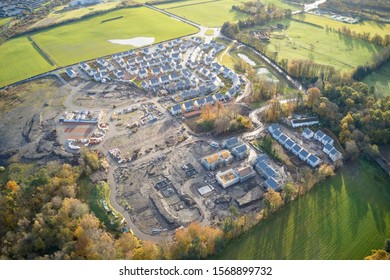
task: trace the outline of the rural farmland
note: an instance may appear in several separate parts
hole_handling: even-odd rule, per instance
[[[218,257],[222,259],[361,259],[370,254],[371,248],[380,248],[390,233],[390,183],[386,174],[374,164],[364,161],[345,166],[336,176],[324,181],[304,196],[300,198],[268,220],[262,222],[240,239],[231,243]]]
[[[92,13],[101,12],[107,10],[112,9],[118,6],[118,3],[114,2],[106,3],[88,7],[67,11],[61,11],[65,6],[58,7],[44,19],[31,26],[31,28],[41,27],[55,23],[58,23],[69,20],[78,19],[82,17]]]
[[[270,42],[267,46],[268,53],[278,52],[277,60],[286,59],[309,59],[321,64],[331,65],[340,70],[350,70],[359,65],[363,65],[371,60],[372,56],[384,48],[363,40],[351,38],[334,32],[328,32],[324,29],[303,22],[299,22],[292,20],[285,19],[277,22],[283,24],[286,30],[272,33]],[[258,27],[259,31],[265,27]]]
[[[55,67],[48,62],[33,45],[29,40],[27,36],[23,36],[6,42],[0,45],[0,87],[25,79],[54,69]]]
[[[233,5],[240,6],[245,1],[233,0],[182,0],[184,1],[156,5],[158,8],[162,9],[195,22],[204,26],[213,27],[218,27],[227,21],[235,22],[247,18],[246,14],[232,9]],[[299,9],[299,6],[283,2],[280,0],[265,0],[261,2],[266,5],[271,4],[283,9],[288,9],[295,10]]]
[[[143,8],[132,8],[114,11],[106,14],[52,28],[36,33],[31,36],[43,51],[57,64],[52,66],[42,55],[41,51],[30,42],[27,36],[17,38],[7,41],[0,46],[0,87],[37,75],[55,69],[55,66],[64,66],[134,48],[130,45],[120,45],[107,42],[111,39],[129,39],[137,37],[154,37],[155,43],[197,32],[197,28],[175,20],[153,10],[141,7]],[[106,22],[101,21],[117,18]]]
[[[360,22],[356,24],[347,24],[339,21],[333,20],[327,17],[312,14],[304,13],[293,16],[293,18],[318,25],[319,25],[325,28],[327,26],[333,28],[337,30],[343,28],[341,27],[346,27],[352,31],[350,32],[363,33],[370,33],[372,36],[376,34],[383,36],[390,34],[390,24],[381,23],[367,20]]]
[[[153,37],[155,43],[186,35],[197,32],[197,28],[175,20],[167,16],[147,8],[142,7],[140,8],[132,8],[119,10],[66,25],[49,29],[38,33],[32,36],[39,46],[55,61],[58,66],[66,66],[80,61],[87,60],[134,48],[134,46],[128,45],[119,45],[108,42],[108,40],[119,39],[130,39],[138,37]]]
[[[298,10],[302,7],[300,5],[296,5],[291,2],[295,2],[294,1],[290,1],[289,4],[287,1],[279,0],[262,0],[262,4],[263,3],[266,5],[270,5],[268,4],[274,5],[282,9],[290,9],[293,11]]]
[[[234,5],[239,5],[242,3],[236,0],[216,1],[193,0],[183,1],[158,5],[157,7],[192,21],[204,26],[211,27],[218,27],[222,25],[225,21],[231,21],[235,22],[241,19],[245,19],[247,17],[244,13],[233,10],[232,7]]]

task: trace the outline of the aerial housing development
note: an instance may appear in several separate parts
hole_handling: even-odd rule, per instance
[[[131,1],[79,0],[63,1],[4,1],[0,5],[0,135],[0,217],[0,259],[341,259],[386,258],[390,253],[381,247],[390,234],[389,212],[390,136],[388,67],[390,56],[390,15],[381,2],[368,5],[365,0],[251,1]]]

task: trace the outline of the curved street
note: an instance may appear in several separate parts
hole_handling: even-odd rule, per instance
[[[125,167],[132,166],[138,162],[133,162],[121,164],[111,161],[111,167],[108,173],[108,182],[111,190],[110,201],[115,210],[121,213],[135,236],[142,240],[149,240],[157,242],[162,242],[172,237],[169,233],[162,233],[159,235],[152,235],[142,232],[133,222],[128,212],[117,202],[118,190],[114,175],[115,170],[119,167]],[[146,5],[144,6],[158,11],[176,19],[192,25],[198,27],[200,31],[194,36],[201,36],[208,42],[217,37],[222,37],[230,41],[234,41],[220,34],[220,28],[211,28],[205,27],[183,18],[152,6]],[[252,139],[261,133],[262,133],[265,127],[257,116],[269,107],[265,105],[262,107],[254,110],[250,112],[249,116],[255,126],[255,129],[242,135],[244,139]],[[299,90],[304,91],[304,89],[302,85],[287,74],[277,65],[271,61],[268,57],[249,46],[246,46],[249,48],[257,55],[261,57],[265,63],[289,81]],[[64,106],[69,110],[81,110],[82,108],[73,104],[72,99],[76,93],[78,88],[70,89],[71,93],[65,101]],[[152,102],[160,108],[166,115],[167,117],[171,117],[162,106],[157,102],[158,98],[156,97],[143,102]],[[245,93],[235,101],[239,103],[244,97],[250,93],[250,82],[246,81]],[[188,141],[210,140],[205,138],[190,135]],[[104,121],[108,121],[114,110],[110,108],[104,117]],[[115,137],[115,133],[110,129],[105,137]],[[102,149],[105,154],[109,153],[100,143],[97,147]],[[209,36],[206,35],[206,31],[211,29],[213,30],[213,35]],[[279,102],[288,102],[294,99],[283,100]],[[101,110],[101,108],[89,108],[92,109]],[[124,104],[123,108],[128,107]],[[118,107],[116,110],[122,109]],[[205,217],[207,220],[207,215]]]

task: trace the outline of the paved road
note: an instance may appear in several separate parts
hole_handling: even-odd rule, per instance
[[[324,3],[328,0],[319,0],[311,4],[304,4],[304,9],[298,10],[292,12],[293,15],[298,14],[305,12],[308,12],[312,10],[317,9],[319,5]]]
[[[160,236],[156,236],[148,235],[140,231],[132,221],[129,215],[116,201],[116,183],[113,174],[114,171],[110,171],[109,176],[109,181],[111,190],[111,194],[110,201],[114,208],[123,214],[127,222],[131,227],[133,232],[138,238],[146,240],[151,240],[159,242],[164,240],[164,237]],[[181,21],[192,25],[198,27],[200,31],[197,35],[205,37],[207,40],[211,40],[217,36],[223,37],[229,40],[232,40],[220,34],[220,29],[214,29],[214,36],[206,36],[205,33],[209,28],[200,25],[175,15],[168,12],[149,5],[144,5],[147,7],[155,10],[165,14],[171,17]],[[248,139],[253,138],[260,134],[265,128],[264,124],[260,121],[258,117],[259,113],[267,109],[269,105],[266,105],[253,111],[249,115],[256,128],[252,131],[244,134],[242,138]],[[284,72],[279,66],[274,63],[267,57],[261,53],[250,47],[254,52],[258,55],[271,67],[281,75],[291,82],[298,90],[305,91],[302,85]],[[247,85],[245,91],[247,94],[250,89],[250,85]],[[190,135],[190,139],[185,142],[187,143],[194,140]],[[204,222],[210,218],[206,214]],[[197,140],[203,139],[203,137],[196,137]],[[287,102],[290,100],[284,100],[283,102]],[[203,140],[209,140],[207,137]],[[188,186],[185,186],[185,189],[188,189]],[[128,163],[125,165],[132,164],[134,163]],[[197,203],[201,203],[198,200]],[[141,160],[144,161],[145,159]]]
[[[319,0],[311,4],[305,4],[304,7],[305,12],[307,12],[318,8],[319,5],[324,3],[328,0]]]
[[[305,91],[304,87],[297,81],[287,74],[276,64],[271,61],[268,57],[251,47],[247,45],[247,47],[251,49],[264,60],[267,64],[281,75],[283,76],[295,86],[298,90]],[[165,14],[171,17],[181,21],[188,24],[198,27],[200,30],[198,34],[196,34],[201,36],[205,34],[206,30],[210,28],[202,26],[199,24],[191,21],[187,19],[173,14],[164,10],[148,5],[145,4],[144,6],[157,11]],[[218,29],[218,33],[214,32],[215,34],[210,37],[214,37],[217,36],[222,37],[233,42],[234,41],[227,37],[222,35]],[[317,2],[317,6],[321,3],[326,2],[326,0],[319,0],[311,5],[311,6],[316,4]]]
[[[147,161],[147,158],[142,158],[142,160],[123,164],[118,164],[113,162],[108,174],[108,179],[111,191],[110,201],[112,206],[123,215],[127,223],[133,232],[135,236],[142,240],[150,240],[158,242],[162,242],[168,237],[161,235],[152,235],[146,234],[138,229],[131,219],[131,218],[127,211],[117,202],[116,197],[118,193],[114,176],[114,172],[117,167],[127,167],[142,164],[141,162]],[[149,5],[144,5],[147,7],[158,11],[168,15],[171,17],[192,25],[198,27],[200,31],[197,35],[205,37],[207,40],[211,40],[217,36],[225,37],[220,34],[220,29],[215,27],[213,36],[206,36],[205,33],[209,28],[201,26],[186,19],[177,16],[165,11]],[[268,105],[262,107],[255,110],[250,113],[250,117],[256,128],[252,131],[244,134],[243,137],[247,139],[255,137],[265,129],[265,127],[258,118],[259,113],[267,109]],[[263,60],[292,83],[293,83],[296,88],[303,91],[303,86],[282,71],[282,69],[265,56],[252,48],[253,51],[258,55],[263,58]],[[65,107],[69,110],[77,110],[84,109],[72,103],[73,94],[74,96],[80,88],[73,88],[71,93],[65,101]],[[158,98],[154,98],[144,102],[154,102],[166,115],[166,119],[171,117],[166,111],[157,101]],[[193,141],[202,139],[208,141],[209,137],[196,137],[190,136],[186,143]],[[105,122],[109,119],[114,110],[110,109],[105,116]],[[111,128],[106,135],[106,139],[115,136]],[[109,152],[103,146],[102,142],[98,147],[102,149],[104,153]],[[244,92],[249,92],[250,86],[248,83]],[[89,108],[92,110],[101,110],[101,108]],[[151,154],[147,157],[155,157],[157,154]],[[209,217],[205,212],[205,222]],[[116,108],[116,110],[120,110],[122,108]],[[122,107],[125,108],[129,106],[127,105]],[[289,101],[280,101],[284,103]]]
[[[114,178],[114,172],[116,168],[111,167],[108,174],[108,182],[111,190],[110,201],[110,202],[112,206],[116,210],[122,214],[133,233],[136,237],[142,240],[148,240],[161,243],[162,242],[167,238],[161,235],[150,235],[146,234],[138,229],[138,228],[133,222],[129,214],[117,201],[116,197],[117,193],[117,188],[116,190],[117,185]]]

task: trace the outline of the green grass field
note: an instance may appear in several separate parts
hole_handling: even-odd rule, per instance
[[[63,66],[83,61],[130,49],[135,47],[127,45],[119,45],[108,42],[111,39],[129,39],[137,37],[155,37],[155,43],[196,32],[197,30],[195,27],[185,24],[153,10],[142,7],[140,8],[133,8],[114,11],[85,20],[62,26],[49,29],[38,33],[32,36],[33,38],[57,64],[59,66]],[[103,20],[113,18],[123,16],[123,18],[102,23]]]
[[[210,0],[212,1],[204,0],[186,0],[178,2],[157,5],[158,8],[167,10],[169,12],[185,18],[204,26],[211,27],[217,27],[222,26],[223,22],[230,21],[235,22],[239,20],[247,17],[245,13],[238,12],[231,9],[232,5],[240,5],[242,1],[234,0]]]
[[[0,18],[0,26],[6,25],[6,24],[12,20],[13,19],[9,17],[7,18]]]
[[[24,36],[6,42],[0,45],[0,87],[25,79],[54,69],[41,55],[32,45],[28,38]]]
[[[88,7],[83,8],[75,10],[62,13],[58,22],[60,22],[65,21],[70,19],[79,18],[85,15],[95,12],[102,11],[115,8],[117,5],[118,7],[118,2],[108,2],[110,3],[105,3]]]
[[[324,27],[328,26],[336,29],[340,29],[344,26],[357,33],[364,33],[368,32],[372,35],[379,34],[377,35],[385,36],[386,34],[390,34],[390,24],[379,23],[372,21],[366,20],[356,24],[348,24],[333,20],[327,17],[320,16],[312,14],[305,13],[303,14],[294,15],[293,18],[316,24]]]
[[[270,42],[267,47],[268,51],[273,52],[278,51],[278,60],[285,58],[290,60],[293,59],[308,59],[321,64],[331,65],[340,70],[350,70],[359,65],[363,65],[371,60],[372,56],[383,48],[362,40],[352,38],[332,32],[328,32],[324,29],[300,22],[286,19],[278,21],[287,26],[286,30],[281,33],[273,33]],[[276,24],[275,20],[272,24]]]
[[[65,6],[61,6],[54,8],[54,11],[52,12],[44,19],[31,26],[30,29],[38,27],[42,27],[47,26],[65,21],[74,19],[78,19],[89,14],[107,10],[115,8],[120,3],[116,2],[108,2],[110,3],[105,3],[91,6],[74,10],[67,11],[61,12]]]
[[[376,95],[380,97],[384,97],[390,95],[390,63],[388,63],[382,67],[368,76],[362,81],[366,83],[370,86],[374,86]]]
[[[293,11],[300,10],[301,7],[299,5],[295,5],[290,3],[284,2],[281,0],[262,0],[261,2],[264,4],[273,4],[278,7],[282,9],[291,9]]]
[[[230,8],[234,5],[240,5],[246,1],[236,0],[181,0],[183,1],[157,5],[158,8],[162,9],[195,22],[201,25],[211,27],[217,27],[222,26],[223,23],[227,21],[236,22],[241,19],[244,19],[248,16],[244,13],[235,11]],[[284,9],[289,9],[296,10],[300,8],[298,6],[286,3],[279,0],[263,0],[262,3],[266,4],[274,4],[278,7]]]
[[[385,239],[390,237],[390,181],[387,175],[375,165],[362,161],[353,165],[347,165],[333,177],[316,186],[308,193],[267,220],[262,222],[241,238],[233,242],[217,257],[221,259],[349,259],[361,259],[370,254],[371,250],[382,248]]]

